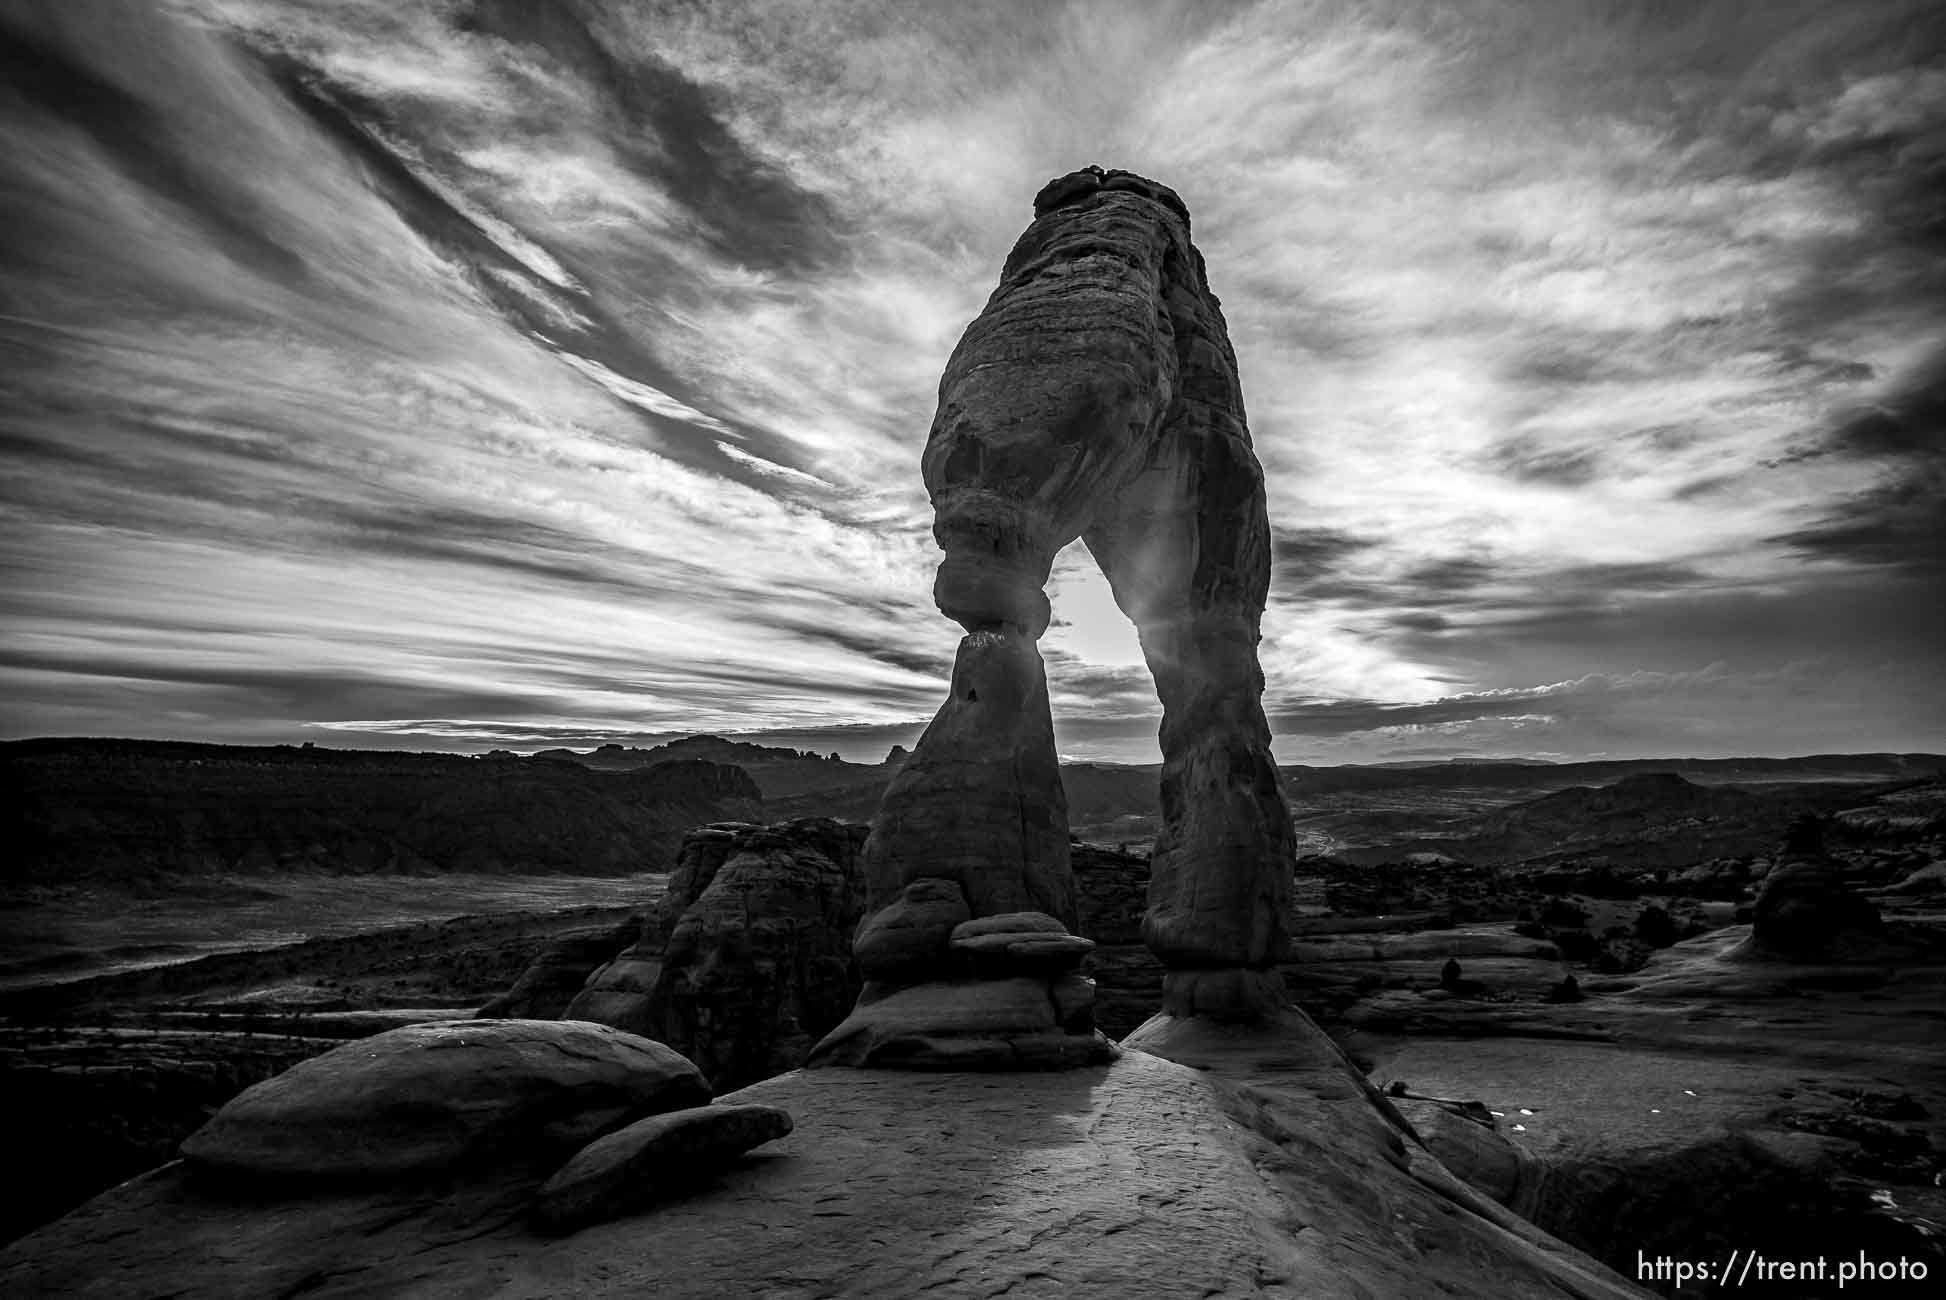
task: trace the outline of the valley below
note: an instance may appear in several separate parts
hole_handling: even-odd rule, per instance
[[[1290,997],[1355,1061],[1451,1172],[1508,1208],[1622,1273],[1637,1250],[1686,1256],[1741,1249],[1876,1252],[1937,1261],[1946,1201],[1946,790],[1935,774],[1946,760],[1920,755],[1797,760],[1792,764],[1515,765],[1286,771],[1299,837],[1283,982]],[[652,770],[658,761],[731,767],[755,787],[727,805],[677,810],[723,829],[646,838],[638,870],[544,870],[384,869],[370,853],[333,871],[328,852],[295,863],[139,814],[142,836],[201,834],[200,847],[139,859],[110,799],[77,816],[73,790],[28,811],[23,843],[122,842],[112,869],[66,872],[45,860],[14,869],[0,894],[0,1073],[11,1101],[37,1118],[22,1153],[39,1193],[0,1226],[17,1238],[173,1156],[176,1146],[241,1089],[348,1041],[408,1024],[493,1014],[550,1018],[625,957],[654,977],[677,957],[665,945],[689,907],[698,846],[739,844],[759,826],[843,858],[819,818],[862,820],[893,772],[783,751],[738,754],[704,737],[637,765],[629,754],[469,761],[460,776],[524,763],[544,767],[549,788]],[[1081,910],[1101,1029],[1128,1035],[1156,1008],[1162,972],[1140,941],[1155,772],[1094,766],[1066,770]],[[1871,947],[1753,956],[1757,904],[1793,824],[1821,827],[1823,870],[1872,910]],[[700,991],[678,1049],[715,1061],[750,997]],[[338,843],[370,843],[378,832],[334,812]],[[688,768],[690,787],[738,791],[738,777]],[[761,1082],[761,1071],[718,1078],[719,1088]],[[392,837],[417,814],[410,808],[385,823]]]

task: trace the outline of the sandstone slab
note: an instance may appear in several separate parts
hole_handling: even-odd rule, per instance
[[[956,926],[951,935],[952,940],[963,940],[1002,934],[1011,935],[1040,934],[1065,935],[1069,930],[1061,921],[1045,913],[1029,911],[982,915]]]
[[[1028,932],[1023,934],[999,933],[954,940],[951,946],[953,953],[967,961],[975,974],[996,977],[1031,974],[1054,976],[1071,971],[1080,964],[1095,947],[1093,941],[1078,936]]]
[[[776,1107],[755,1105],[712,1105],[670,1112],[638,1121],[585,1146],[542,1186],[534,1209],[538,1220],[552,1229],[566,1229],[619,1217],[644,1207],[672,1191],[695,1185],[739,1155],[788,1134],[794,1125],[789,1113]]]
[[[527,1149],[576,1146],[630,1118],[703,1104],[710,1092],[696,1066],[665,1045],[602,1026],[572,1021],[456,1020],[409,1026],[350,1043],[302,1063],[237,1095],[182,1145],[182,1155],[193,1165],[231,1173],[278,1176],[379,1177],[418,1174]]]
[[[815,1048],[807,1066],[892,1066],[915,1069],[1027,1069],[1060,1068],[1108,1059],[1115,1051],[1107,1039],[1091,1031],[1071,1033],[1061,1027],[1064,1019],[1073,1021],[1078,990],[1066,989],[1068,1015],[1064,1018],[1049,981],[1030,977],[926,983],[884,992],[869,986],[851,1015]]]
[[[976,977],[997,978],[1028,975],[1053,979],[1074,970],[1096,946],[1092,941],[1069,933],[1059,920],[1042,913],[1025,912],[981,917],[961,924],[951,933],[950,950]]]

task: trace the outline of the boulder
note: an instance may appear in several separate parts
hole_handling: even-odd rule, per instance
[[[893,901],[861,924],[853,944],[853,954],[863,978],[876,981],[919,982],[944,975],[950,964],[949,944],[957,926],[971,918],[965,895],[956,881],[922,877],[908,884]]]
[[[522,1020],[453,1020],[409,1026],[355,1041],[307,1060],[237,1095],[181,1145],[183,1158],[204,1169],[243,1174],[302,1177],[386,1177],[421,1173],[535,1149],[574,1147],[632,1118],[706,1103],[711,1093],[697,1067],[668,1046],[603,1026],[574,1022]]]
[[[1946,862],[1936,861],[1914,869],[1884,891],[1889,894],[1900,895],[1922,895],[1946,892]]]
[[[748,1150],[791,1133],[793,1118],[781,1108],[759,1105],[711,1105],[669,1112],[638,1121],[582,1147],[540,1190],[533,1213],[541,1223],[558,1231],[615,1218],[641,1209],[673,1191],[698,1184]]]

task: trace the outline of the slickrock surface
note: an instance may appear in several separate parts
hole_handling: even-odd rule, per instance
[[[1510,1204],[1519,1186],[1522,1170],[1522,1153],[1497,1126],[1468,1117],[1458,1107],[1431,1101],[1400,1098],[1388,1099],[1417,1132],[1428,1149],[1455,1175],[1498,1203]]]
[[[703,1104],[710,1090],[692,1063],[664,1045],[601,1026],[565,1021],[457,1020],[408,1026],[346,1044],[243,1091],[182,1144],[183,1157],[198,1166],[233,1173],[276,1176],[383,1177],[420,1173],[525,1148],[575,1146],[634,1117]]]
[[[514,1297],[583,1296],[898,1298],[1204,1296],[1289,1298],[1443,1295],[1497,1300],[1646,1294],[1523,1224],[1463,1185],[1375,1113],[1360,1091],[1311,1047],[1242,1042],[1207,1071],[1132,1052],[1112,1065],[1055,1073],[992,1075],[849,1070],[790,1073],[720,1100],[780,1107],[796,1117],[795,1131],[728,1168],[714,1188],[558,1239],[536,1235],[523,1215],[547,1170],[413,1197],[325,1195],[268,1208],[226,1203],[196,1189],[175,1166],[121,1187],[0,1255],[0,1291],[75,1296],[187,1293],[216,1298],[283,1294]]]

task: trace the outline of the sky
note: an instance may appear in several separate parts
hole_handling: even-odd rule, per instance
[[[1092,163],[1142,172],[1183,195],[1234,341],[1275,543],[1262,653],[1277,757],[1299,763],[1946,750],[1946,9],[1933,0],[1051,0],[179,0],[0,2],[0,732],[475,751],[737,733],[870,761],[915,738],[943,697],[959,630],[930,604],[937,550],[918,464],[943,367],[1049,178]],[[1073,760],[1153,762],[1159,709],[1134,636],[1079,543],[1056,561],[1046,654],[1060,751]]]

